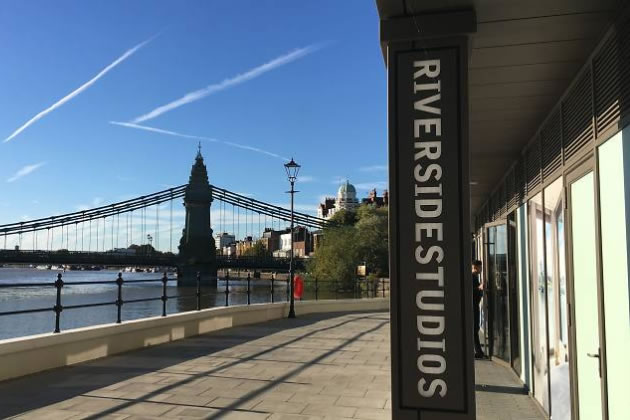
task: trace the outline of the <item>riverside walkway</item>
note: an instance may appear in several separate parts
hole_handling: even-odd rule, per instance
[[[225,330],[42,373],[0,383],[0,418],[41,419],[153,419],[176,418],[297,420],[302,419],[390,419],[390,403],[389,313],[384,312],[354,312],[304,315],[292,320],[285,319]],[[478,420],[543,419],[533,401],[523,393],[517,381],[508,369],[489,361],[481,361],[476,364]]]

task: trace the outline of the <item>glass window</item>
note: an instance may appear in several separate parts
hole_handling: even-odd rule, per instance
[[[563,185],[561,177],[544,189],[545,229],[546,271],[547,303],[548,313],[549,361],[551,376],[551,414],[554,420],[571,419],[571,405],[569,375],[569,345],[567,311],[567,298],[565,252],[565,234],[563,208]]]
[[[630,401],[627,390],[627,381],[630,376],[630,363],[628,359],[628,350],[630,346],[630,299],[629,295],[627,234],[628,226],[628,190],[630,163],[627,145],[630,129],[626,128],[623,133],[618,134],[599,147],[599,177],[603,288],[607,371],[607,384],[609,419],[625,418],[630,411]]]
[[[532,344],[534,391],[534,396],[549,414],[548,377],[548,354],[546,324],[546,295],[547,291],[545,275],[544,234],[544,222],[541,192],[528,201],[530,265],[530,285],[532,332],[531,340]]]

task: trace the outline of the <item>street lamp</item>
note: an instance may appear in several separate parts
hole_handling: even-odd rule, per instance
[[[289,276],[290,298],[290,305],[288,318],[295,318],[294,299],[294,286],[293,282],[294,272],[293,262],[294,222],[294,193],[299,192],[294,190],[294,185],[301,166],[295,162],[292,157],[291,161],[284,165],[291,188],[291,190],[286,192],[291,194],[291,212],[290,231],[291,235],[290,244],[290,255]]]

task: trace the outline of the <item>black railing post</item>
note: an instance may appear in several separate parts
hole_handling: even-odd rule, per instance
[[[273,272],[271,278],[271,303],[274,303],[274,279],[275,281]]]
[[[384,299],[385,295],[385,282],[383,278],[381,278],[382,286],[382,296]]]
[[[201,276],[200,272],[197,272],[196,279],[196,285],[197,289],[196,290],[197,306],[197,310],[200,311],[201,309]]]
[[[122,273],[119,272],[116,282],[117,286],[117,299],[116,303],[117,309],[117,319],[116,323],[121,323],[121,312],[123,303],[122,296],[122,286],[124,282],[123,278],[122,277]]]
[[[166,315],[166,305],[168,297],[167,296],[167,281],[168,281],[166,272],[165,274],[164,272],[162,279],[163,287],[163,291],[161,299],[162,301],[162,316],[165,317]]]
[[[225,306],[229,306],[229,278],[226,278],[225,281],[225,292],[224,290],[225,296]]]
[[[53,309],[54,309],[56,315],[55,322],[55,328],[54,332],[59,334],[60,330],[60,315],[63,310],[63,306],[61,304],[61,290],[64,284],[61,273],[58,273],[56,282],[54,284],[56,288],[56,304]]]
[[[315,277],[315,299],[317,302],[318,298],[318,279],[319,278]]]
[[[248,271],[247,282],[247,305],[250,305],[251,303],[251,277],[249,272]]]
[[[338,297],[338,281],[339,280],[335,279],[335,285],[334,283],[335,291],[335,298],[337,301]]]

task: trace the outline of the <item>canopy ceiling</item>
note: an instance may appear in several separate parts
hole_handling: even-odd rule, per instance
[[[477,32],[471,35],[472,45],[469,68],[471,179],[471,211],[474,215],[535,133],[542,122],[582,66],[609,25],[619,2],[613,0],[375,0],[382,20],[420,14],[453,10],[472,9],[476,12]]]

